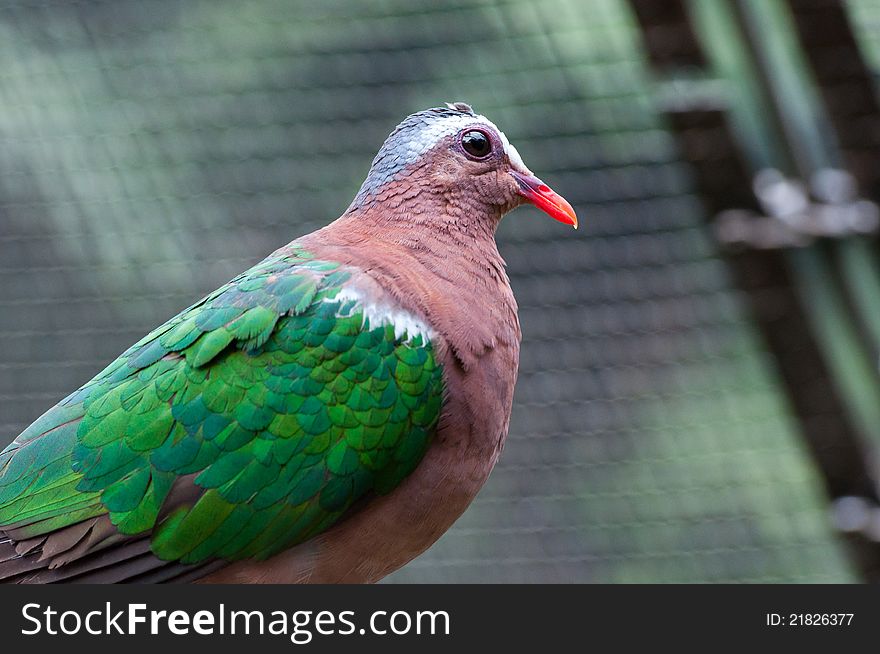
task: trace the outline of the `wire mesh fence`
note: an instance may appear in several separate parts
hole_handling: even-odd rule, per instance
[[[490,482],[463,518],[431,550],[392,577],[392,581],[547,581],[552,582],[853,581],[856,574],[830,524],[821,483],[797,431],[770,356],[749,320],[706,224],[694,180],[653,100],[648,65],[637,24],[624,0],[500,0],[333,2],[117,0],[88,2],[0,2],[0,353],[0,444],[8,441],[49,406],[85,381],[150,329],[283,243],[327,223],[346,209],[383,137],[409,112],[454,100],[466,100],[504,129],[530,166],[574,204],[585,225],[575,235],[523,208],[504,220],[498,238],[518,300],[524,336],[520,374],[508,443]],[[875,67],[880,3],[862,1],[852,14]]]

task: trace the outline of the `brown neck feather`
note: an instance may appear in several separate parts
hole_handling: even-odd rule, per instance
[[[402,307],[423,317],[442,335],[463,367],[467,369],[486,351],[501,342],[509,345],[519,341],[520,334],[516,305],[493,234],[504,210],[486,205],[472,199],[472,194],[430,191],[430,180],[420,183],[391,183],[368,205],[349,209],[339,220],[297,241],[318,256],[357,266],[366,272],[395,297]]]

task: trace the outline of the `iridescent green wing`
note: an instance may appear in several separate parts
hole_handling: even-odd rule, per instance
[[[354,293],[341,293],[351,274],[336,263],[315,260],[303,252],[272,256],[148,335],[89,383],[36,422],[0,456],[0,528],[14,527],[18,538],[37,536],[104,512],[125,535],[152,532],[152,549],[160,558],[190,563],[212,559],[264,558],[326,529],[366,492],[388,493],[418,464],[435,430],[442,400],[442,380],[431,342],[422,334],[396,333],[393,324],[371,325]],[[194,483],[199,490],[193,499],[172,507],[165,504],[174,483]]]

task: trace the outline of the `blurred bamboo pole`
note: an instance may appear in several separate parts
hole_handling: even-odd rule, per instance
[[[784,223],[785,213],[767,216],[768,200],[758,196],[757,171],[770,165],[779,171],[777,189],[790,191],[790,202],[803,204],[807,215],[814,206],[809,190],[816,175],[834,164],[847,168],[860,192],[868,192],[874,201],[880,167],[867,162],[880,157],[879,146],[863,147],[848,133],[837,136],[852,117],[834,101],[834,90],[839,81],[830,62],[822,60],[811,39],[820,38],[816,17],[824,11],[842,46],[852,74],[845,82],[859,87],[857,115],[875,126],[879,114],[867,99],[874,91],[839,0],[813,1],[791,0],[771,7],[746,0],[718,0],[698,5],[682,0],[630,0],[643,35],[647,55],[662,84],[673,84],[679,75],[693,77],[695,67],[706,80],[726,75],[727,94],[712,106],[699,97],[675,99],[666,112],[685,159],[694,166],[698,189],[710,219],[726,212],[742,229],[755,231],[734,248],[722,246],[723,255],[776,362],[803,437],[824,480],[837,525],[842,526],[856,565],[865,580],[880,582],[880,505],[873,449],[880,444],[880,376],[877,369],[880,328],[880,302],[873,292],[880,288],[880,267],[864,236],[798,235],[798,225]],[[793,50],[809,50],[801,76],[780,67],[779,54],[768,41],[768,27],[763,20],[768,9],[790,10],[798,39]],[[704,16],[714,11],[713,20],[725,28],[725,48],[738,50],[726,59],[727,70],[717,70],[718,60],[701,32],[697,10]],[[810,99],[810,88],[798,89],[797,98],[788,97],[780,81],[804,86],[814,73],[823,107],[798,113],[791,103]],[[795,237],[789,244],[771,243],[757,228],[770,225]],[[814,116],[832,116],[827,127],[815,124]],[[798,51],[784,53],[794,60],[803,56]]]

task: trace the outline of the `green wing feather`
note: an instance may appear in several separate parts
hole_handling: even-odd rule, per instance
[[[431,343],[418,335],[395,335],[391,325],[369,325],[355,299],[336,299],[350,274],[337,263],[316,260],[302,250],[272,256],[152,332],[92,380],[39,419],[0,455],[0,526],[21,541],[106,512],[119,531],[126,534],[152,533],[152,551],[162,559],[193,563],[211,559],[266,558],[333,525],[354,502],[369,491],[387,493],[417,466],[435,432],[442,400],[442,377]],[[202,492],[190,503],[166,507],[172,484],[189,474]]]

